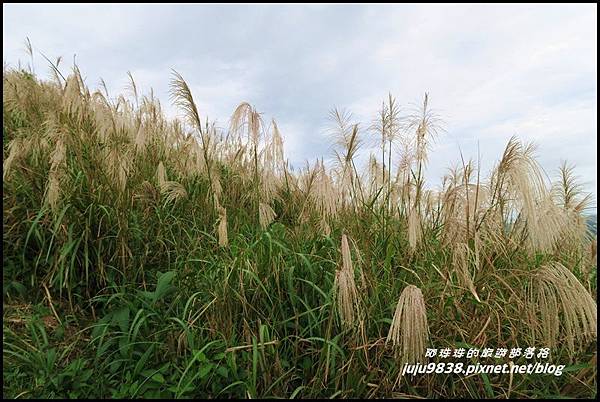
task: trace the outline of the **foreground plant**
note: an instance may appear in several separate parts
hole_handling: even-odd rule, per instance
[[[422,292],[419,288],[413,285],[408,285],[402,292],[398,300],[391,326],[385,342],[390,342],[397,352],[400,357],[402,364],[406,363],[413,364],[419,362],[424,362],[425,351],[429,336],[429,328],[427,322],[427,317],[426,308]]]

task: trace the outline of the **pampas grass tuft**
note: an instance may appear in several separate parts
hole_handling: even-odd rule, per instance
[[[362,312],[357,289],[355,282],[355,275],[350,252],[347,236],[343,233],[341,243],[342,265],[336,270],[334,286],[337,303],[337,309],[339,317],[343,327],[348,328],[352,327],[362,316]]]
[[[584,288],[571,271],[561,264],[556,262],[544,266],[533,272],[528,292],[528,318],[533,338],[541,340],[545,346],[553,348],[560,342],[565,341],[571,353],[574,353],[576,342],[582,344],[596,339],[597,331],[597,307],[596,303],[588,291]]]
[[[411,364],[424,361],[424,355],[429,336],[429,331],[425,304],[421,290],[417,287],[413,285],[408,285],[401,294],[398,300],[394,316],[386,339],[386,343],[391,342],[399,355],[402,362]]]

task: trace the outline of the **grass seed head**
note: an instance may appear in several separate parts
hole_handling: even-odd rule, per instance
[[[528,317],[533,337],[541,339],[547,347],[554,347],[562,340],[566,341],[567,346],[572,354],[575,349],[575,343],[583,343],[595,340],[597,335],[597,307],[596,303],[590,294],[581,284],[571,271],[561,264],[554,262],[544,266],[534,272],[528,290]]]
[[[425,303],[421,290],[417,287],[413,285],[408,285],[401,294],[398,300],[394,316],[385,342],[391,342],[401,359],[402,363],[410,363],[423,362],[425,351],[429,336]]]

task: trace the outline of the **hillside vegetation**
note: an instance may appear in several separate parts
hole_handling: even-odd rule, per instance
[[[511,137],[489,175],[483,175],[475,161],[465,160],[448,170],[440,189],[427,188],[424,177],[433,139],[442,129],[426,95],[418,109],[403,109],[390,95],[373,121],[358,125],[346,111],[331,111],[333,163],[320,159],[294,171],[284,159],[282,136],[275,121],[267,121],[247,102],[234,109],[227,131],[217,129],[203,113],[181,75],[172,73],[171,97],[186,119],[166,120],[156,97],[139,93],[132,76],[125,95],[108,94],[105,84],[93,92],[86,86],[77,67],[66,77],[53,65],[54,79],[41,80],[29,71],[5,68],[3,75],[3,389],[4,397],[249,397],[452,397],[593,397],[596,389],[596,239],[588,230],[584,213],[590,202],[567,163],[548,178],[535,159],[535,146]],[[436,374],[400,376],[404,362],[427,362],[424,348],[524,348],[551,347],[549,362],[567,365],[562,376],[527,374]],[[370,143],[379,147],[366,166],[358,166],[357,155]],[[486,358],[461,359],[465,362],[484,362]]]

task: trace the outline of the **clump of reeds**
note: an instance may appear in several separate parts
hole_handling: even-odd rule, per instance
[[[300,213],[301,219],[305,219],[309,214],[309,210],[315,210],[318,214],[319,227],[323,234],[328,236],[331,231],[329,221],[335,218],[340,206],[337,188],[332,178],[327,172],[322,159],[316,161],[315,165],[311,167],[307,164],[306,170],[299,175],[296,188],[303,193],[304,202],[302,210]]]
[[[425,303],[421,290],[417,287],[413,285],[408,285],[400,295],[386,341],[391,342],[401,359],[402,363],[410,363],[423,362],[426,346],[429,336],[429,331]]]
[[[211,192],[214,193],[213,185],[212,170],[213,158],[211,151],[214,147],[214,135],[211,135],[211,131],[207,122],[203,127],[198,109],[190,89],[188,85],[180,74],[173,70],[174,77],[171,82],[171,97],[175,105],[181,108],[184,112],[187,119],[198,132],[200,137],[202,154],[201,158],[204,163],[205,168],[211,187]]]
[[[501,208],[505,214],[511,229],[511,233],[523,240],[530,250],[549,251],[553,248],[560,237],[560,234],[565,223],[564,214],[557,207],[547,186],[543,171],[534,156],[535,144],[523,144],[513,137],[509,142],[499,164],[493,173],[491,186],[493,195],[492,204],[494,208]]]
[[[460,243],[465,243],[481,234],[479,230],[486,215],[490,213],[489,206],[489,189],[485,183],[481,183],[478,168],[476,180],[474,177],[475,169],[472,161],[468,161],[460,168],[456,167],[449,169],[449,173],[443,177],[443,189],[440,195],[440,206],[443,225],[443,239],[445,244]]]
[[[239,163],[243,170],[254,173],[249,178],[247,174],[242,175],[252,181],[254,202],[257,206],[258,222],[261,228],[265,229],[275,218],[276,214],[270,205],[276,197],[280,186],[280,176],[283,171],[283,140],[276,123],[273,119],[270,132],[265,132],[263,120],[255,108],[246,102],[242,102],[236,109],[231,117],[230,132],[229,136],[232,141],[231,149],[235,150],[233,159],[239,159]],[[242,137],[246,130],[246,140]],[[231,150],[228,154],[232,154]]]
[[[563,215],[564,223],[561,228],[560,235],[560,242],[562,247],[581,248],[589,239],[591,235],[584,216],[583,212],[590,207],[592,200],[592,195],[584,193],[582,184],[578,180],[574,172],[574,166],[568,164],[565,160],[559,168],[558,175],[558,179],[552,184],[552,194],[554,202],[560,209]]]
[[[355,275],[349,246],[347,236],[343,233],[341,243],[342,262],[335,274],[335,281],[334,286],[337,303],[337,311],[343,327],[348,328],[353,327],[362,316],[360,301],[357,288],[355,282]]]
[[[365,351],[365,363],[375,370],[370,337],[381,331],[381,321],[366,315],[368,296],[374,309],[383,288],[394,288],[394,266],[402,264],[433,269],[408,269],[404,279],[412,276],[436,289],[456,285],[479,301],[494,303],[506,316],[498,315],[498,332],[512,333],[519,343],[531,331],[537,345],[555,347],[564,343],[571,353],[578,353],[596,337],[596,304],[591,294],[595,288],[596,240],[590,238],[583,213],[591,201],[566,163],[552,188],[535,158],[533,146],[511,139],[491,176],[480,180],[479,171],[471,161],[447,174],[441,192],[425,188],[424,173],[431,142],[439,128],[427,95],[416,111],[405,119],[391,94],[383,106],[374,127],[380,141],[380,156],[373,155],[361,175],[362,128],[347,112],[333,111],[335,158],[331,167],[321,159],[297,172],[284,159],[283,138],[274,120],[267,129],[255,107],[243,102],[234,112],[228,129],[222,129],[202,116],[188,85],[177,72],[170,85],[173,102],[185,112],[185,121],[167,120],[155,95],[142,96],[130,73],[129,96],[109,96],[106,86],[90,94],[77,68],[66,78],[53,66],[54,81],[49,83],[19,71],[4,71],[4,216],[7,278],[22,283],[41,283],[70,292],[83,289],[91,295],[109,283],[121,284],[148,279],[153,267],[170,266],[190,257],[199,262],[211,251],[197,236],[212,229],[220,251],[215,257],[214,269],[193,272],[194,278],[209,273],[212,281],[182,281],[177,285],[211,286],[213,279],[239,271],[239,293],[226,281],[215,296],[229,317],[221,324],[230,334],[250,338],[254,325],[281,311],[285,316],[271,321],[276,331],[288,332],[289,312],[296,311],[296,326],[310,321],[310,327],[297,330],[320,339],[319,313],[310,306],[322,306],[321,292],[306,291],[286,297],[297,275],[319,290],[317,264],[304,264],[290,275],[287,290],[279,275],[279,264],[290,262],[295,254],[330,262],[326,244],[332,240],[313,235],[317,232],[332,237],[341,227],[349,231],[341,237],[340,261],[335,273],[330,324],[337,320],[352,336],[339,340],[336,346]],[[405,363],[421,361],[430,336],[425,301],[419,287],[408,285],[399,296],[386,340]],[[534,261],[530,253],[549,263],[525,276],[528,281],[523,309],[506,305],[519,298],[522,261]],[[250,239],[273,223],[276,212],[285,230],[274,230],[269,254]],[[479,311],[465,296],[452,300],[465,319],[478,326]],[[429,324],[436,323],[436,343],[454,318],[430,312]],[[496,323],[494,315],[478,328],[482,340]],[[351,358],[337,373],[356,375]],[[228,256],[230,243],[245,253]],[[327,369],[340,362],[333,354],[327,361]],[[358,268],[370,262],[371,275]],[[234,228],[239,231],[234,240],[227,231]],[[234,322],[237,312],[243,317],[237,328]],[[304,314],[296,301],[311,309]]]
[[[584,288],[571,271],[558,262],[554,262],[544,266],[534,272],[528,290],[528,319],[534,340],[539,339],[548,347],[556,347],[558,342],[565,341],[569,350],[572,354],[575,349],[575,342],[583,343],[594,340],[597,334],[597,307],[596,303],[588,291]]]
[[[335,165],[333,172],[336,179],[336,184],[339,188],[343,204],[352,204],[358,201],[359,195],[362,191],[358,177],[355,162],[355,158],[362,144],[362,141],[359,129],[359,125],[355,123],[351,123],[352,115],[348,111],[335,109],[330,112],[330,118],[333,123],[333,127],[330,130],[334,145]]]

